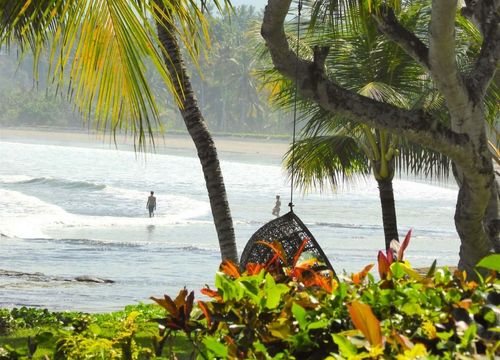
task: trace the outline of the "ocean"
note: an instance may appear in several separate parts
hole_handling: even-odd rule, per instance
[[[117,310],[128,304],[150,303],[149,296],[175,295],[183,286],[200,296],[199,290],[206,284],[212,285],[220,262],[220,253],[200,164],[193,151],[158,148],[156,153],[141,154],[127,149],[118,150],[106,143],[68,145],[48,141],[4,140],[0,144],[0,307],[32,306],[58,310],[74,310],[94,312]],[[373,179],[366,179],[332,193],[311,192],[304,195],[297,190],[294,195],[295,211],[312,233],[338,273],[359,271],[367,264],[376,262],[377,251],[385,247],[377,185]],[[399,231],[402,237],[412,227],[413,235],[406,257],[415,266],[429,266],[435,258],[439,265],[455,265],[458,261],[459,240],[454,228],[453,217],[457,191],[452,185],[440,186],[422,181],[395,179],[394,184]],[[271,213],[277,193],[282,197],[282,214],[288,209],[290,187],[277,157],[220,152],[220,157],[240,255],[250,235],[273,217]],[[150,190],[156,191],[157,209],[155,218],[149,218],[146,203]],[[113,284],[75,281],[78,277],[93,277],[112,280]]]

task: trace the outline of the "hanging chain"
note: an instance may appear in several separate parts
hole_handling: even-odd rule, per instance
[[[295,154],[296,132],[297,113],[298,91],[298,63],[300,58],[299,55],[300,24],[302,5],[302,0],[299,0],[298,3],[297,31],[296,48],[296,53],[297,61],[295,65],[295,82],[294,97],[293,120],[293,127],[292,150],[292,156],[291,179],[291,190],[289,207],[291,212],[293,212],[293,196],[294,190],[295,168]]]

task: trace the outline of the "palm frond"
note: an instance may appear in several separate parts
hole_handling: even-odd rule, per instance
[[[329,136],[320,136],[303,139],[297,142],[285,155],[285,166],[290,176],[294,176],[297,185],[305,191],[312,188],[317,188],[322,190],[328,185],[335,189],[340,185],[345,183],[356,177],[363,177],[369,174],[370,169],[369,162],[355,140],[349,136],[341,135],[331,135]]]
[[[185,46],[188,54],[196,61],[201,44],[209,41],[207,24],[200,9],[194,0],[172,1],[162,0],[170,16],[159,12],[155,1],[101,0],[26,0],[20,1],[0,0],[0,42],[9,44],[12,40],[18,42],[24,51],[30,50],[35,56],[34,75],[38,76],[37,64],[42,54],[48,54],[50,67],[49,78],[60,90],[66,88],[69,99],[73,101],[77,109],[88,119],[94,119],[96,126],[104,130],[115,131],[119,129],[135,134],[139,148],[146,146],[145,135],[149,133],[151,142],[154,128],[161,128],[156,98],[145,75],[147,68],[152,66],[179,103],[181,94],[177,94],[164,64],[165,51],[162,47],[156,33],[155,21],[162,23],[168,22],[175,23],[176,36]],[[216,6],[220,7],[228,2],[215,0]]]
[[[449,158],[438,152],[423,148],[419,146],[406,141],[403,139],[399,144],[399,156],[395,157],[395,166],[399,173],[403,173],[410,174],[415,176],[422,177],[428,180],[435,180],[442,181],[448,179],[450,175],[451,166],[451,162]]]

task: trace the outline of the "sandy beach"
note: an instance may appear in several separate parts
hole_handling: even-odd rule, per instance
[[[17,141],[21,142],[36,141],[48,141],[51,143],[59,145],[84,146],[101,146],[106,143],[111,147],[115,147],[114,138],[109,134],[104,134],[96,132],[92,130],[88,131],[84,130],[80,131],[74,130],[68,131],[60,129],[40,128],[0,128],[0,141]],[[225,136],[213,136],[218,152],[252,155],[258,155],[260,154],[272,157],[282,157],[287,150],[289,145],[287,141],[283,141],[271,139],[240,138]],[[166,133],[155,137],[155,151],[162,152],[162,150],[171,149],[195,150],[194,144],[189,135],[173,134]],[[116,137],[116,147],[119,149],[129,149],[133,147],[134,140],[132,135],[118,134]]]

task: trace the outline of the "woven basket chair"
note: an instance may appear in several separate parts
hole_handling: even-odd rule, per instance
[[[319,262],[323,264],[324,269],[331,270],[336,278],[334,270],[323,251],[311,233],[305,225],[294,212],[290,211],[284,215],[273,220],[267,223],[255,232],[250,239],[245,247],[240,260],[240,267],[243,271],[248,263],[266,264],[274,255],[272,249],[266,246],[257,242],[262,241],[272,243],[277,240],[282,246],[286,254],[286,260],[288,264],[292,263],[293,259],[303,242],[304,238],[310,238],[302,252],[312,254]]]

